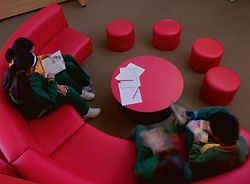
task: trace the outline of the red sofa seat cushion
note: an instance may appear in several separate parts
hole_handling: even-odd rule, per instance
[[[50,155],[54,152],[61,146],[85,123],[84,121],[75,110],[72,106],[66,105],[64,105],[58,109],[54,112],[48,115],[38,119],[28,122],[28,125],[30,129],[31,133],[34,137],[34,138],[44,151],[49,155]]]
[[[136,179],[133,173],[133,165],[135,160],[136,152],[134,143],[130,141],[114,137],[109,135],[94,128],[90,125],[86,123],[85,125],[80,128],[77,133],[70,138],[52,157],[61,167],[73,172],[76,175],[88,180],[99,183],[104,184],[136,184]]]

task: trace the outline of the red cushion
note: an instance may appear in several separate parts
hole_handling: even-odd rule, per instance
[[[61,167],[71,171],[82,178],[93,181],[98,183],[107,184],[135,184],[136,180],[133,171],[133,166],[135,159],[135,155],[136,155],[134,143],[127,140],[122,139],[111,136],[94,128],[87,123],[79,129],[79,131],[68,140],[61,149],[56,152],[52,157]]]
[[[67,27],[58,34],[45,45],[40,52],[41,54],[52,53],[53,53],[58,50],[61,50],[62,54],[70,54],[76,59],[79,64],[83,62],[91,53],[93,51],[91,39],[83,34],[69,27]]]
[[[50,114],[39,119],[33,120],[28,123],[30,130],[32,134],[36,140],[48,155],[52,154],[54,152],[60,147],[85,123],[84,121],[75,110],[72,106],[67,105],[63,105],[65,106],[61,107],[54,112]]]
[[[38,183],[45,184],[94,184],[93,182],[82,179],[78,177],[73,174],[68,170],[65,170],[48,157],[44,155],[42,155],[32,150],[27,150],[16,160],[13,163],[13,165],[19,174],[25,178],[27,178],[32,181],[37,181]]]
[[[229,68],[228,67],[224,67],[218,66],[219,67],[214,67],[208,70],[205,75],[201,88],[201,94],[206,101],[210,104],[213,105],[228,105],[232,100],[238,90],[239,90],[240,86],[240,79],[236,73]]]
[[[195,41],[192,47],[191,56],[190,54],[189,62],[190,66],[196,71],[201,73],[205,73],[207,70],[211,68],[219,65],[222,57],[224,53],[224,47],[217,41],[213,39],[209,38],[200,38]]]
[[[162,50],[172,50],[177,48],[179,44],[180,40],[181,28],[181,26],[177,21],[173,20],[168,19],[164,20],[160,20],[154,23],[153,28],[153,45],[157,48],[161,49]]]
[[[134,27],[133,23],[127,20],[116,20],[112,21],[106,25],[106,34],[109,48],[116,51],[125,51],[133,47],[134,45]]]
[[[39,184],[34,182],[33,182],[26,180],[21,179],[16,177],[13,177],[2,174],[0,174],[0,183],[3,184]]]

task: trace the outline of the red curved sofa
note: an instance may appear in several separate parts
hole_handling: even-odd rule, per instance
[[[66,105],[60,108],[55,112],[45,117],[27,122],[23,117],[9,101],[4,90],[0,88],[0,97],[1,101],[0,110],[0,149],[7,161],[19,175],[28,180],[43,184],[90,184],[94,183],[103,184],[135,184],[136,180],[133,174],[132,167],[136,156],[134,144],[130,141],[114,137],[98,130],[85,122],[71,106]],[[5,53],[7,48],[11,47],[15,39],[21,36],[27,37],[34,41],[35,45],[35,51],[37,54],[46,53],[51,53],[59,49],[65,54],[69,53],[75,57],[79,64],[91,54],[92,50],[91,39],[85,35],[73,29],[69,26],[59,5],[52,3],[35,14],[20,27],[11,37],[3,47],[0,52],[0,65],[1,81],[3,80],[3,76],[7,69],[8,65],[4,58]]]
[[[0,159],[0,180],[7,184],[10,183],[27,183],[14,177],[22,176],[29,183],[34,182],[42,184],[135,184],[137,182],[132,169],[136,154],[135,147],[131,141],[114,137],[98,130],[85,122],[71,106],[65,105],[53,113],[42,118],[30,121],[26,121],[23,117],[10,102],[5,91],[0,88]],[[70,52],[80,64],[92,51],[91,39],[69,27],[61,9],[58,5],[53,3],[36,13],[15,32],[3,47],[0,52],[0,79],[3,80],[3,74],[6,72],[8,65],[4,58],[6,49],[10,47],[15,39],[21,36],[27,37],[34,41],[36,45],[36,53],[51,53],[59,49],[65,54]],[[238,168],[221,175],[208,178],[194,183],[197,184],[219,184],[223,183],[232,184],[249,184],[250,182],[248,175],[250,168],[250,157],[247,162]],[[250,146],[250,134],[241,128],[241,132]],[[11,175],[11,178],[7,177],[3,174]],[[183,142],[180,142],[180,147],[183,147]]]

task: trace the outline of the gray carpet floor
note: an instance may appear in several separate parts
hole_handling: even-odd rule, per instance
[[[155,55],[167,59],[177,66],[184,78],[184,89],[178,103],[189,109],[198,109],[203,107],[210,106],[199,96],[199,91],[204,75],[195,72],[188,66],[188,60],[193,42],[199,38],[206,37],[210,37],[221,42],[225,50],[221,65],[229,67],[235,71],[239,76],[241,80],[241,87],[231,104],[227,106],[231,112],[240,120],[240,126],[250,131],[250,112],[249,108],[250,88],[250,64],[249,60],[250,56],[250,0],[237,0],[233,3],[226,0],[120,0],[89,0],[86,7],[80,7],[77,1],[72,0],[60,4],[70,25],[77,30],[91,37],[93,42],[94,51],[81,67],[91,75],[94,82],[93,89],[97,96],[95,100],[89,103],[90,106],[103,108],[103,112],[99,118],[87,121],[92,125],[112,135],[120,137],[127,137],[132,129],[139,123],[128,119],[119,106],[112,94],[110,86],[110,80],[114,70],[121,63],[129,58],[144,55]],[[107,48],[106,42],[105,27],[107,23],[116,19],[127,19],[133,22],[135,26],[135,46],[131,49],[125,52],[116,52]],[[154,22],[161,19],[174,19],[181,23],[182,27],[181,41],[179,47],[172,51],[162,51],[155,48],[151,45],[152,31],[152,26]],[[36,11],[6,19],[0,22],[0,49],[17,28]]]

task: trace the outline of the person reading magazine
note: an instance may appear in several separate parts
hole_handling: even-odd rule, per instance
[[[42,65],[44,69],[45,73],[45,78],[49,72],[50,73],[51,73],[55,75],[64,70],[66,70],[65,62],[62,55],[60,50],[57,51],[49,56],[42,60]]]
[[[83,70],[81,68],[76,61],[71,55],[62,55],[64,62],[65,60],[65,65],[66,69],[59,73],[55,75],[55,79],[58,84],[70,86],[76,90],[85,100],[91,100],[95,98],[95,93],[91,92],[93,83],[89,75]],[[33,42],[29,39],[24,37],[18,37],[14,42],[11,48],[10,48],[6,51],[5,58],[8,63],[9,63],[9,67],[13,65],[15,60],[17,56],[27,52],[30,52],[34,54],[35,46]],[[35,71],[45,77],[45,72],[44,68],[42,64],[42,60],[46,59],[48,57],[52,55],[50,54],[43,54],[37,56],[37,62],[35,66]]]
[[[175,104],[171,104],[171,108],[179,126],[178,130],[180,126],[184,132],[186,141],[186,148],[189,155],[189,163],[191,167],[192,171],[192,179],[193,181],[197,180],[222,173],[233,169],[237,167],[243,163],[246,159],[248,154],[248,147],[246,142],[244,138],[239,135],[239,122],[234,116],[230,114],[228,110],[224,107],[217,106],[207,107],[197,111],[188,111],[180,106]],[[204,142],[200,139],[195,138],[194,127],[193,120],[198,121],[196,120],[209,121],[209,127],[207,132],[208,134],[208,140]]]
[[[186,184],[190,183],[191,175],[191,170],[186,162],[181,156],[175,147],[173,142],[176,141],[176,135],[171,135],[167,128],[160,124],[156,124],[151,128],[147,128],[142,125],[138,125],[133,131],[130,138],[135,141],[137,154],[136,159],[134,166],[134,172],[138,179],[140,183],[165,184],[165,183],[174,184]]]

